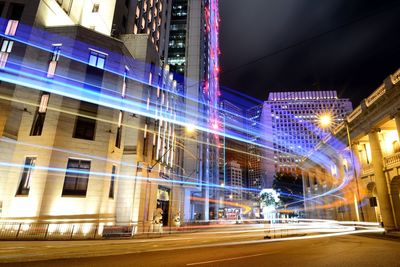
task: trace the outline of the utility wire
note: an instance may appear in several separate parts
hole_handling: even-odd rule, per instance
[[[243,64],[225,71],[221,71],[221,74],[225,74],[236,71],[243,68],[265,60],[265,59],[276,55],[296,47],[304,44],[308,42],[322,37],[336,31],[352,25],[361,21],[377,15],[385,12],[390,11],[400,6],[400,3],[396,3],[395,5],[389,5],[374,12],[372,12],[364,16],[359,17],[353,20],[326,31],[305,39],[299,41],[291,45],[282,48],[258,58]]]

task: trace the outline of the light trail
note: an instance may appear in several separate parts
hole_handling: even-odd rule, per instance
[[[114,90],[105,87],[100,89],[108,94],[101,94],[85,89],[85,86],[95,86],[69,77],[56,76],[59,79],[49,79],[44,77],[42,67],[28,66],[26,61],[23,65],[8,60],[5,72],[0,73],[0,79],[11,83],[28,87],[34,89],[85,101],[118,110],[122,110],[143,116],[164,120],[177,125],[186,126],[191,117],[199,115],[195,113],[187,113],[181,116],[173,117],[163,113],[157,114],[157,110],[148,110],[145,100],[132,96],[134,101],[120,98],[109,94],[116,94]],[[20,24],[16,36],[3,35],[3,37],[52,53],[52,43],[59,43],[61,39],[66,52],[76,48],[69,38]],[[223,131],[209,127],[208,122],[203,125],[194,125],[197,130],[239,141],[247,144],[251,144],[261,148],[271,150],[276,150],[267,145],[265,141],[259,142],[252,142],[245,134],[247,130],[228,123],[223,128],[230,127],[243,133],[235,133],[229,129]],[[116,53],[105,51],[110,53],[110,65],[104,69],[108,72],[123,77],[117,66],[118,59],[125,62],[130,62],[142,73],[147,69],[147,65]],[[210,105],[177,93],[164,88],[157,83],[138,78],[138,74],[134,72],[127,78],[164,91],[210,107],[215,111],[221,111],[215,103]],[[346,188],[353,178],[347,173],[338,185],[324,193],[305,199],[312,200],[334,194]],[[62,52],[62,56],[86,64],[87,49],[93,46],[79,42],[78,56]],[[318,152],[309,156],[313,161],[326,167],[334,163],[330,156]],[[287,155],[304,155],[309,152],[288,142],[283,147],[290,148],[291,153]],[[307,129],[316,134],[322,139],[324,136],[315,125],[309,122],[303,122],[302,125]],[[336,140],[332,150],[342,150],[345,145]],[[218,18],[211,18],[213,24],[208,26],[218,28]],[[259,124],[261,134],[267,129],[266,125]],[[217,79],[219,70],[214,68],[213,78]],[[209,114],[200,114],[200,118],[207,119]],[[218,42],[218,36],[212,36],[214,44]],[[213,8],[208,10],[209,16],[213,17]],[[294,121],[298,121],[294,115],[287,113]],[[305,200],[300,200],[288,204],[293,205]],[[219,53],[214,45],[212,53]],[[218,89],[213,90],[213,94],[219,94]],[[225,110],[221,110],[232,115],[238,115]],[[1,19],[4,26],[8,21]],[[265,157],[259,157],[265,160],[273,160]],[[218,67],[218,60],[214,65]],[[116,122],[108,122],[116,125]],[[217,115],[213,114],[214,120]],[[162,73],[165,70],[158,70]],[[123,126],[130,127],[128,124]]]

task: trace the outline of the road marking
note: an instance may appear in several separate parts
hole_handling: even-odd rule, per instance
[[[200,265],[212,263],[218,262],[229,261],[241,259],[255,257],[267,255],[269,253],[263,253],[259,254],[249,255],[246,256],[236,257],[221,259],[206,261],[201,262],[191,263],[186,264],[187,266]]]

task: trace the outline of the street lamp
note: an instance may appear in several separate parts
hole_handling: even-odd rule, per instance
[[[349,128],[347,119],[344,119],[344,124],[346,128],[347,137],[348,145],[352,162],[353,168],[353,176],[356,182],[357,194],[358,201],[357,210],[360,209],[361,221],[364,221],[364,217],[361,200],[359,187],[357,174],[355,166],[355,161],[351,145],[352,143]],[[327,113],[320,115],[318,119],[320,127],[324,129],[330,129],[333,123],[333,118],[332,114],[328,113]],[[360,221],[360,217],[358,217],[359,222]]]
[[[191,133],[190,134],[195,132],[196,130],[196,129],[195,125],[191,124],[187,124],[185,129],[187,133]]]
[[[331,127],[333,119],[332,121],[332,115],[328,113],[320,115],[319,119],[319,123],[322,129],[323,128],[327,128]]]

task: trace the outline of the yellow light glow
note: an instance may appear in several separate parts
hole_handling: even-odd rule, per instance
[[[186,131],[189,133],[191,133],[195,132],[196,128],[193,124],[188,124],[186,127]]]
[[[327,128],[331,126],[332,124],[332,118],[331,114],[322,114],[319,118],[319,123],[322,128]]]

